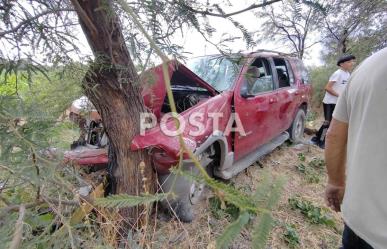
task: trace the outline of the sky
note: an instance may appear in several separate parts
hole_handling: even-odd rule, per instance
[[[182,45],[186,51],[192,53],[192,56],[197,56],[218,53],[217,49],[212,45],[206,42],[202,36],[192,28],[192,29],[186,31],[184,37],[176,37],[174,41],[180,45]],[[217,31],[213,36],[211,40],[212,42],[217,43],[223,35],[236,36],[242,36],[241,32],[235,28],[231,22],[222,18],[214,17],[209,17],[209,22]],[[255,47],[248,50],[246,48],[245,42],[241,39],[240,39],[229,45],[233,52],[238,52],[239,50],[248,51],[254,51],[260,49],[274,50],[277,51],[287,53],[291,52],[286,45],[273,42],[274,41],[266,41],[259,43]],[[263,20],[261,20],[250,11],[233,16],[233,18],[247,28],[248,31],[258,31],[262,28]],[[319,43],[307,50],[308,54],[304,56],[304,63],[308,66],[317,66],[322,64],[320,57],[322,47]],[[231,0],[233,7],[228,9],[230,12],[246,8],[247,6],[251,5],[252,1],[244,0],[234,1],[236,0]],[[278,9],[278,4],[274,3],[273,7]],[[315,38],[312,33],[311,38]]]
[[[171,39],[172,43],[182,46],[184,51],[190,53],[190,57],[219,53],[215,46],[205,41],[205,40],[197,31],[192,28],[183,28],[183,34],[177,35]],[[240,31],[229,21],[223,18],[213,17],[208,18],[210,24],[217,30],[210,39],[212,43],[218,43],[221,38],[225,36],[230,37],[241,37],[242,35]],[[265,41],[257,44],[254,48],[246,49],[246,45],[242,38],[227,45],[233,52],[244,51],[254,51],[260,49],[264,49],[273,50],[286,53],[290,52],[286,45],[275,43],[272,41]],[[249,31],[258,31],[262,28],[263,20],[253,14],[251,10],[231,17],[242,24]],[[310,52],[304,56],[304,63],[308,66],[317,66],[323,64],[320,59],[321,45],[317,44],[307,51]],[[226,4],[227,1],[219,1],[220,6],[227,12],[232,12],[243,9],[258,1],[246,0],[227,0],[231,3],[228,8]],[[79,26],[75,35],[80,40],[78,44],[81,50],[82,55],[91,55],[91,51],[87,43],[87,41],[80,27]],[[13,53],[11,47],[3,42],[0,42],[3,52],[7,51]],[[43,60],[44,55],[34,54],[35,59]],[[274,8],[278,8],[278,2],[272,5]],[[212,0],[211,3],[214,3],[219,0]],[[22,48],[29,50],[28,46]],[[73,57],[77,57],[75,53]]]
[[[185,52],[191,53],[188,57],[193,57],[219,53],[215,46],[205,41],[205,39],[193,28],[188,29],[184,29],[182,34],[177,35],[171,39],[172,42],[183,47]],[[216,29],[216,31],[211,38],[211,42],[216,43],[224,36],[236,36],[241,37],[242,33],[229,21],[223,18],[213,17],[208,18],[210,24]],[[274,50],[285,53],[291,52],[286,45],[273,42],[274,41],[265,41],[257,44],[254,48],[246,49],[246,45],[242,38],[229,44],[229,48],[234,52],[243,51],[254,51],[260,49]],[[262,28],[263,20],[261,20],[250,11],[233,16],[232,18],[242,24],[249,31],[258,31]],[[317,44],[306,51],[308,52],[304,57],[304,63],[308,66],[318,66],[323,64],[320,58],[321,48],[322,50],[321,44]],[[257,1],[245,0],[229,0],[232,6],[233,7],[224,7],[224,1],[219,2],[226,12],[231,12],[246,8],[246,7]],[[82,45],[82,51],[86,53],[91,53],[88,47],[86,39],[80,29],[78,35],[78,36]],[[274,3],[273,7],[278,9],[278,4]],[[217,1],[214,0],[210,3]]]

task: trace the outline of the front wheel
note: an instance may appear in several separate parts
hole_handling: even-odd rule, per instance
[[[302,142],[304,138],[303,135],[304,135],[305,123],[306,117],[305,112],[303,109],[299,109],[288,131],[290,136],[290,141],[294,143],[298,143]]]
[[[186,222],[190,222],[194,219],[194,215],[195,205],[203,198],[202,194],[206,185],[202,182],[197,182],[193,180],[181,175],[176,175],[171,173],[164,175],[159,175],[159,181],[161,185],[163,192],[174,192],[174,198],[169,198],[161,202],[162,206],[166,209],[173,210],[173,212],[181,221]],[[185,171],[192,175],[200,176],[200,172],[196,167],[193,162],[185,162],[182,166],[184,171]],[[200,161],[202,167],[208,170],[212,161],[208,155],[203,155]]]

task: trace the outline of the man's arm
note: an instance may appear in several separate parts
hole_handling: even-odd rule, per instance
[[[337,120],[338,119],[333,118],[326,136],[326,140],[325,157],[328,176],[328,183],[339,186],[345,186],[345,174],[346,154],[348,131],[348,124]]]
[[[348,128],[348,124],[337,120],[338,119],[333,118],[326,136],[326,140],[325,155],[326,165],[328,176],[328,183],[326,189],[326,200],[329,206],[336,211],[340,211],[340,206],[342,202],[343,197],[345,188],[346,154],[347,148]]]
[[[326,86],[325,89],[327,92],[334,96],[337,96],[338,98],[339,94],[335,91],[334,92],[333,86],[336,81],[329,81]]]

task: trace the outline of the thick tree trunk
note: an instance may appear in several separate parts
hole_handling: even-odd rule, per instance
[[[113,168],[113,176],[116,184],[115,192],[136,195],[145,192],[144,183],[148,192],[153,193],[155,180],[148,156],[146,152],[131,152],[130,145],[132,138],[139,133],[140,112],[146,111],[140,91],[137,74],[124,41],[120,22],[114,11],[111,1],[105,0],[71,0],[77,12],[83,30],[95,57],[95,61],[89,70],[83,82],[83,87],[87,96],[95,106],[102,118],[110,143],[110,150]],[[121,213],[130,225],[135,225],[143,210],[139,208],[123,209]],[[145,171],[142,175],[139,167],[141,161],[145,162]]]

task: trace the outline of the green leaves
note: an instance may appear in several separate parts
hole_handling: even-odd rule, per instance
[[[274,222],[273,218],[270,212],[275,208],[280,199],[283,187],[286,181],[284,177],[279,177],[273,181],[272,177],[266,172],[265,178],[270,179],[262,182],[269,185],[269,190],[267,195],[267,199],[261,204],[267,211],[262,214],[258,219],[253,229],[252,238],[252,248],[257,249],[261,249],[265,248],[265,246]],[[259,187],[268,187],[264,185]]]
[[[131,207],[143,204],[148,204],[165,199],[169,195],[164,193],[162,194],[149,195],[137,196],[132,196],[124,194],[117,195],[113,195],[105,198],[97,198],[94,203],[98,206],[110,208],[116,208]]]
[[[229,243],[239,234],[245,225],[249,222],[250,218],[250,216],[248,212],[243,212],[238,218],[236,221],[227,226],[222,235],[217,238],[216,243],[216,248],[219,249],[224,248],[228,248]]]
[[[290,248],[296,248],[298,247],[300,243],[300,239],[298,233],[297,233],[295,225],[291,224],[292,225],[286,224],[285,223],[284,229],[285,227],[285,231],[283,235],[284,239]]]
[[[275,207],[280,199],[283,187],[286,181],[284,177],[280,177],[273,179],[269,171],[263,171],[261,183],[257,187],[256,193],[252,196],[247,195],[234,187],[225,183],[219,182],[212,178],[206,179],[178,169],[173,169],[173,173],[182,175],[192,180],[200,182],[204,182],[213,190],[217,197],[209,203],[212,203],[212,208],[222,208],[222,205],[226,213],[231,211],[233,215],[237,214],[235,208],[239,208],[239,215],[235,221],[228,226],[217,240],[217,248],[226,248],[232,240],[234,238],[239,234],[242,229],[250,220],[255,219],[254,225],[252,229],[252,248],[260,249],[265,247],[269,235],[273,226],[274,221],[272,217],[271,212]]]
[[[297,170],[304,175],[308,183],[319,183],[320,181],[320,176],[324,175],[325,162],[323,159],[315,157],[310,161],[309,161],[306,166],[306,159],[304,154],[300,153],[298,155],[299,159],[301,162],[296,167]]]
[[[299,210],[311,223],[316,224],[323,224],[332,227],[336,226],[335,225],[334,219],[330,216],[327,210],[327,209],[315,206],[312,202],[295,197],[291,198],[289,198],[288,201],[292,209]]]
[[[252,248],[255,249],[264,249],[269,235],[271,230],[273,226],[274,221],[270,213],[264,213],[259,219],[253,229],[252,244]]]

